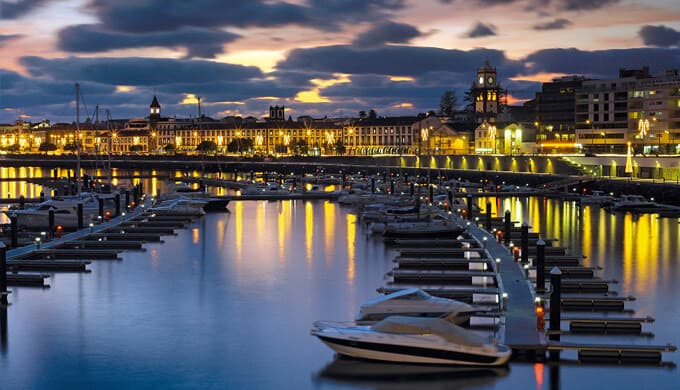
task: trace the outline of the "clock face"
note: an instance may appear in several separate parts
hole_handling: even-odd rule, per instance
[[[494,82],[494,78],[493,76],[489,76],[487,79],[487,83],[489,84],[493,84]]]
[[[484,83],[484,78],[483,76],[479,76],[479,83],[480,85]]]

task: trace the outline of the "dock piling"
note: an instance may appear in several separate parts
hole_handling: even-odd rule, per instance
[[[542,239],[536,242],[536,279],[536,292],[541,293],[545,292],[545,248],[546,244]]]
[[[491,202],[487,200],[486,207],[486,218],[485,229],[490,232],[491,232],[492,228],[492,223],[491,206]]]
[[[4,243],[0,242],[0,304],[5,306],[8,304],[7,295],[7,275],[6,252],[6,247]]]
[[[521,226],[521,262],[524,264],[528,264],[529,241],[529,236],[528,232],[529,228],[527,223],[525,221]]]
[[[506,210],[504,216],[504,244],[507,245],[510,243],[511,235],[512,222],[511,221],[511,214],[510,210]]]
[[[561,281],[562,273],[558,267],[554,267],[550,272],[551,289],[550,302],[550,310],[549,329],[554,332],[556,332],[550,335],[550,340],[559,341],[560,337],[559,335],[561,318]]]
[[[120,194],[116,194],[114,198],[115,206],[115,214],[116,216],[120,216],[121,215],[120,198]]]
[[[20,195],[19,200],[19,208],[20,210],[24,210],[25,206],[25,199],[24,195]]]
[[[55,217],[54,210],[49,210],[48,213],[48,225],[49,237],[53,237],[55,230]]]
[[[83,220],[83,205],[82,203],[78,203],[77,206],[77,213],[78,225],[78,229],[82,229],[84,225]]]
[[[39,195],[39,199],[40,203],[44,202],[45,200],[45,196],[44,191],[41,191]]]
[[[125,192],[125,207],[127,210],[127,208],[130,204],[130,191],[126,189]]]
[[[11,247],[14,248],[18,247],[18,218],[15,213],[10,216],[11,232]]]
[[[431,185],[429,185],[428,200],[428,204],[432,204],[433,203],[434,191],[434,187]]]
[[[105,217],[104,216],[104,200],[101,198],[99,198],[98,201],[98,216],[101,218]]]
[[[473,208],[472,207],[472,196],[471,194],[467,194],[466,196],[467,214],[467,216],[466,214],[468,220],[472,220],[473,216],[472,215]]]

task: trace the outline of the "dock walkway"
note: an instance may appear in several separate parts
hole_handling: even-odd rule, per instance
[[[490,258],[495,259],[500,259],[500,264],[496,264],[501,290],[508,295],[501,301],[504,314],[505,333],[503,342],[515,350],[532,351],[544,351],[546,347],[545,333],[537,330],[535,308],[535,293],[533,287],[521,268],[519,263],[515,261],[513,256],[507,248],[498,243],[492,234],[474,225],[470,225],[467,232],[483,246],[484,244]]]

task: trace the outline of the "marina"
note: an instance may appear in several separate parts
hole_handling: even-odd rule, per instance
[[[560,352],[562,360],[576,359],[583,362],[606,361],[628,364],[665,365],[662,353],[675,351],[673,344],[640,343],[635,341],[611,343],[613,336],[656,338],[648,328],[652,323],[657,328],[661,322],[650,316],[634,315],[628,304],[640,301],[632,296],[615,292],[609,288],[619,278],[598,278],[596,274],[608,269],[592,262],[592,257],[575,254],[567,245],[571,241],[550,233],[524,232],[517,221],[528,220],[526,216],[518,214],[505,218],[495,217],[492,222],[493,229],[509,231],[508,243],[526,243],[531,266],[524,266],[521,255],[516,255],[495,232],[468,225],[465,238],[428,239],[422,238],[403,238],[377,241],[373,236],[364,244],[382,248],[384,258],[375,270],[373,286],[363,285],[360,302],[375,295],[375,289],[386,293],[410,286],[419,286],[433,295],[450,297],[488,308],[498,305],[499,309],[491,318],[503,318],[476,324],[501,333],[501,341],[513,349],[516,356],[524,356],[520,363],[512,362],[512,367],[533,362],[547,364],[547,358]],[[186,229],[196,232],[196,225],[201,226],[198,235],[207,234],[206,220],[235,217],[246,209],[291,207],[320,208],[325,215],[345,214],[340,224],[337,216],[332,218],[341,230],[353,225],[354,247],[362,240],[361,226],[358,218],[327,199],[294,199],[267,201],[232,196],[228,213],[209,214],[198,219],[158,216],[159,220],[128,214],[125,220],[113,218],[109,227],[100,226],[69,234],[62,238],[42,244],[41,249],[15,250],[7,262],[7,268],[16,271],[52,272],[48,274],[7,275],[10,285],[39,285],[68,272],[81,273],[91,268],[91,276],[109,259],[122,264],[130,257],[143,256],[149,252],[149,247],[165,241],[159,248],[186,235]],[[534,283],[538,283],[540,266],[544,279],[549,279],[552,267],[558,266],[562,271],[560,307],[566,313],[558,317],[558,326],[551,322],[552,310],[544,316],[546,331],[542,332],[537,328]],[[381,288],[381,273],[393,278]],[[592,337],[598,333],[607,343],[594,343]],[[572,342],[569,337],[591,337],[581,342]],[[543,256],[543,266],[535,264],[536,256]],[[316,257],[307,252],[307,260],[316,263]],[[486,216],[480,213],[478,219],[482,225]],[[505,199],[520,202],[520,198],[509,196]],[[533,220],[532,225],[541,226],[544,222]],[[556,336],[562,336],[566,341],[551,340]],[[551,246],[557,242],[566,246],[562,247]],[[551,298],[547,295],[542,295],[545,302]],[[615,317],[605,313],[621,313]],[[595,315],[599,310],[604,316]]]

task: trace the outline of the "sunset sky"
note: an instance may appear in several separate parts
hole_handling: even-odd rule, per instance
[[[508,90],[510,104],[532,98],[544,80],[575,74],[596,78],[616,77],[620,68],[648,66],[655,75],[668,68],[680,68],[680,1],[580,0],[83,0],[1,0],[0,11],[0,124],[17,120],[75,122],[74,84],[79,81],[83,97],[81,120],[94,115],[96,104],[115,118],[146,117],[154,93],[159,97],[163,116],[197,116],[196,96],[200,96],[204,114],[218,119],[228,115],[265,117],[269,105],[284,104],[292,118],[302,115],[338,117],[356,116],[359,110],[375,109],[379,115],[410,115],[437,109],[442,92],[454,89],[460,102],[485,59],[497,68],[501,85]]]

